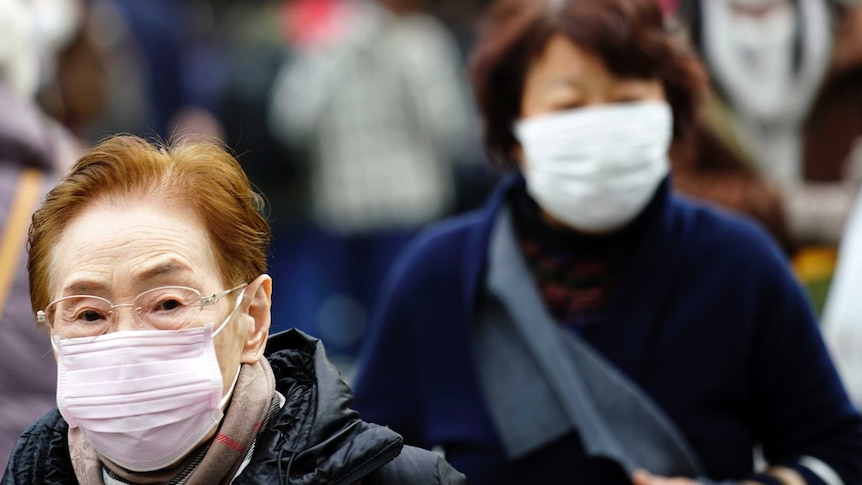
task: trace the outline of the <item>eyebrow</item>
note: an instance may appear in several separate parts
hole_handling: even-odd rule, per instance
[[[133,272],[133,281],[147,281],[162,276],[186,272],[191,272],[189,267],[176,261],[170,261],[156,265],[139,272]],[[65,286],[62,294],[67,295],[93,293],[106,290],[109,285],[105,283],[88,279],[82,279],[78,280],[74,280]]]
[[[64,291],[60,294],[67,295],[92,293],[96,290],[103,290],[107,287],[105,284],[96,282],[89,280],[81,280],[79,281],[73,281],[65,286]]]
[[[550,79],[546,80],[544,84],[547,87],[554,87],[559,86],[572,87],[578,89],[583,89],[583,81],[578,79],[574,79],[569,77],[557,77]]]
[[[133,271],[133,279],[136,281],[144,281],[167,275],[185,272],[190,272],[190,268],[188,265],[182,264],[176,261],[168,261],[140,271]]]

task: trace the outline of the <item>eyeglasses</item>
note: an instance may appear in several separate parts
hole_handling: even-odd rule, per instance
[[[202,308],[214,304],[231,293],[247,286],[243,284],[238,286],[205,296],[195,289],[181,286],[168,286],[155,288],[139,294],[129,303],[115,305],[107,299],[90,295],[73,295],[57,299],[48,304],[45,309],[37,312],[37,321],[41,324],[48,324],[57,336],[71,338],[101,335],[109,329],[114,316],[114,309],[122,307],[132,307],[136,321],[141,327],[159,330],[179,330],[187,327],[195,321]]]

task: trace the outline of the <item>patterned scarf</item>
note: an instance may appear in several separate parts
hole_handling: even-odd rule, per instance
[[[522,186],[512,193],[512,205],[517,237],[528,267],[549,312],[555,320],[574,331],[581,333],[594,327],[604,319],[608,296],[613,287],[621,267],[629,256],[640,217],[627,227],[608,235],[589,235],[549,224],[542,215],[538,206],[529,196]]]
[[[255,365],[242,365],[231,402],[226,411],[220,427],[214,438],[173,467],[151,472],[133,472],[126,470],[98,454],[86,440],[80,428],[69,428],[68,436],[69,450],[76,476],[81,485],[105,485],[103,478],[103,466],[109,475],[115,477],[117,483],[146,484],[208,485],[229,483],[236,474],[254,442],[256,435],[271,411],[275,389],[275,382],[272,370],[267,360],[262,358]]]

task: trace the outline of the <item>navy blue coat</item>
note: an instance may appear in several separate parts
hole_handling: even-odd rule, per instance
[[[606,318],[594,332],[581,336],[650,395],[680,429],[698,455],[710,479],[755,478],[752,448],[759,442],[768,462],[796,468],[811,483],[823,483],[799,461],[807,455],[826,463],[848,483],[862,483],[862,421],[846,395],[825,348],[808,301],[776,244],[753,222],[686,201],[671,193],[666,179],[643,216],[649,220],[637,237],[633,256],[608,299]],[[366,419],[393,427],[410,445],[445,448],[447,461],[466,475],[471,485],[540,482],[547,477],[572,477],[575,483],[631,483],[613,464],[586,459],[576,432],[518,461],[507,460],[481,393],[470,341],[470,326],[482,297],[490,231],[499,209],[523,179],[514,176],[504,181],[482,209],[438,223],[414,240],[394,266],[364,348],[354,384],[355,406]]]

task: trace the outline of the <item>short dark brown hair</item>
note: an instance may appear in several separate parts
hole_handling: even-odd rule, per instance
[[[526,74],[530,66],[543,52],[549,41],[557,34],[561,34],[580,46],[597,53],[612,73],[621,78],[661,79],[674,115],[674,140],[678,141],[693,123],[698,106],[706,91],[708,79],[702,64],[682,31],[668,26],[656,0],[497,0],[486,13],[470,64],[470,73],[484,125],[484,144],[492,159],[507,166],[513,165],[512,150],[518,144],[511,127],[520,116],[521,98]]]

